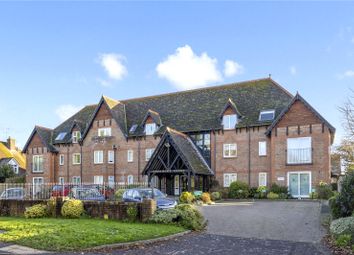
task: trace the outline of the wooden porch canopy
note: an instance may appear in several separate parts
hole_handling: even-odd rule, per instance
[[[157,147],[149,161],[145,167],[142,174],[148,176],[148,183],[151,184],[151,178],[155,175],[186,175],[188,178],[188,187],[190,190],[191,184],[191,176],[201,175],[206,176],[210,176],[214,174],[196,146],[188,136],[182,133],[167,127]]]

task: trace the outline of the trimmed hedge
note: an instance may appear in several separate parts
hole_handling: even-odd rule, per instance
[[[66,201],[65,201],[61,209],[61,212],[62,216],[70,218],[78,218],[84,213],[84,209],[83,202],[79,200],[74,199],[70,199]]]
[[[37,204],[30,207],[26,208],[24,214],[25,218],[42,218],[47,216],[47,206],[43,204]]]

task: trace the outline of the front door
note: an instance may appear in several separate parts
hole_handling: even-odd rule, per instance
[[[309,195],[311,191],[311,173],[309,172],[292,172],[288,173],[288,180],[289,184],[288,185],[290,194],[294,197],[309,197]]]
[[[175,175],[174,178],[174,194],[175,196],[179,196],[180,194],[180,177],[179,175]]]

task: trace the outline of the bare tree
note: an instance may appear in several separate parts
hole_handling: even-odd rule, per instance
[[[347,100],[342,107],[339,108],[342,113],[344,116],[344,127],[346,131],[347,134],[346,134],[349,139],[354,139],[354,90],[351,89],[351,94]]]

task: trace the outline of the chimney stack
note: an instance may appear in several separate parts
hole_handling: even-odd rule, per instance
[[[10,137],[7,139],[7,145],[8,149],[12,150],[16,150],[16,140]]]

